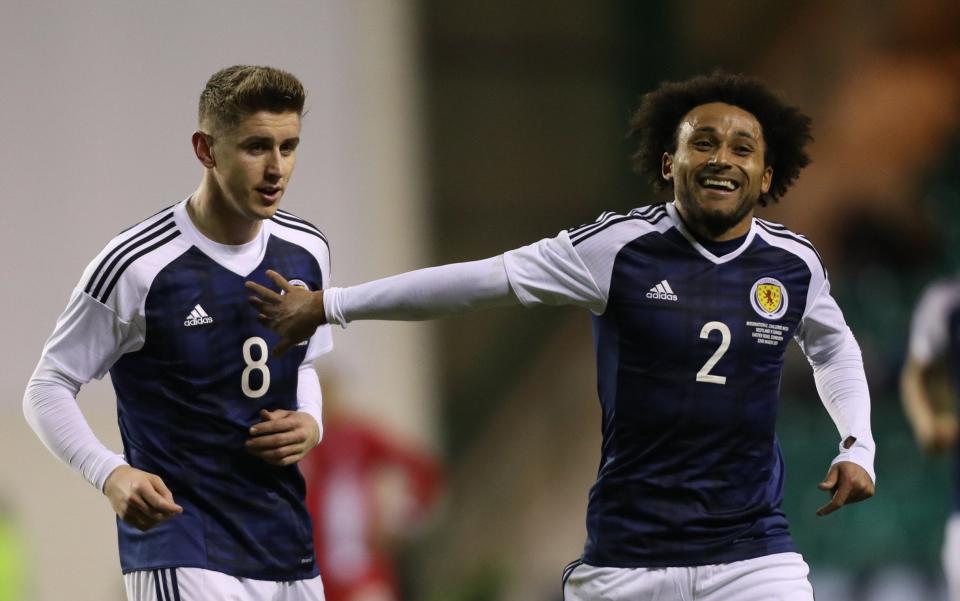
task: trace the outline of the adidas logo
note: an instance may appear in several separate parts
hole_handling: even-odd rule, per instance
[[[672,301],[677,301],[678,297],[672,289],[666,279],[665,279],[653,287],[652,287],[646,295],[647,298],[652,299],[658,299]]]
[[[188,327],[207,324],[214,322],[213,318],[209,316],[198,303],[186,318],[183,325]]]

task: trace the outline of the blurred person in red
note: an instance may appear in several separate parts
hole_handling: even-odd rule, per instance
[[[314,543],[319,568],[324,575],[326,601],[400,601],[401,589],[395,566],[394,551],[397,545],[417,531],[435,504],[442,482],[439,464],[429,453],[382,430],[368,418],[349,410],[342,401],[336,381],[324,379],[324,429],[322,443],[300,465],[307,483],[307,504],[314,522]]]

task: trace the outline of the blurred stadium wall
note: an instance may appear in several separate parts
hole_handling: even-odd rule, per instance
[[[297,74],[309,92],[297,170],[283,206],[323,229],[332,245],[333,281],[345,284],[423,265],[430,247],[423,204],[415,5],[409,2],[333,0],[318,2],[134,2],[103,0],[79,3],[43,0],[35,3],[5,3],[0,28],[2,94],[0,163],[7,211],[2,220],[3,338],[2,403],[3,434],[0,438],[0,496],[7,501],[26,548],[32,601],[112,601],[123,597],[113,520],[108,502],[46,451],[24,422],[20,408],[23,391],[43,344],[87,262],[119,231],[192,193],[202,172],[191,152],[190,137],[196,126],[197,99],[207,78],[219,68],[238,63],[275,65]],[[323,365],[349,375],[341,385],[369,412],[409,437],[433,445],[435,376],[431,326],[358,326],[336,336],[336,355]],[[85,386],[79,403],[98,434],[112,448],[120,450],[112,390],[106,381]]]

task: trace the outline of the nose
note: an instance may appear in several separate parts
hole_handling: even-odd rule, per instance
[[[279,148],[274,148],[267,161],[265,167],[265,173],[268,178],[275,179],[282,177],[282,164],[283,158]]]
[[[718,167],[727,167],[730,165],[729,156],[730,149],[725,145],[722,144],[717,147],[708,159],[708,164]]]

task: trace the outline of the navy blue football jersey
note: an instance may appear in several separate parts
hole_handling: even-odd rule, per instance
[[[672,203],[635,210],[626,215],[604,214],[597,221],[503,255],[510,285],[524,305],[574,303],[591,309],[597,368],[597,389],[602,411],[602,449],[597,479],[589,494],[584,563],[609,567],[663,567],[724,563],[795,550],[781,506],[785,471],[775,429],[784,351],[793,337],[810,359],[824,359],[852,336],[829,292],[826,270],[809,241],[779,225],[755,218],[740,245],[719,257],[699,243],[684,226]]]
[[[277,358],[269,353],[279,337],[258,323],[256,310],[250,307],[244,281],[252,280],[272,288],[264,273],[272,268],[297,285],[314,291],[329,285],[329,251],[325,238],[316,227],[282,210],[264,222],[255,240],[240,246],[221,245],[204,237],[192,223],[183,201],[116,236],[88,266],[71,301],[69,325],[56,332],[46,352],[80,383],[109,372],[117,397],[118,418],[125,460],[133,467],[159,475],[185,511],[145,533],[117,519],[122,571],[188,567],[208,569],[240,577],[277,581],[310,578],[317,574],[312,543],[312,526],[305,504],[305,485],[297,465],[277,468],[245,451],[250,426],[261,421],[260,410],[298,409],[298,370],[332,348],[330,328],[320,328],[310,341]]]
[[[908,352],[910,359],[921,365],[928,366],[939,361],[946,361],[954,387],[954,394],[960,389],[960,319],[960,279],[952,279],[934,282],[924,291],[913,315]],[[960,513],[960,446],[955,445],[952,451],[953,474],[952,511]]]

